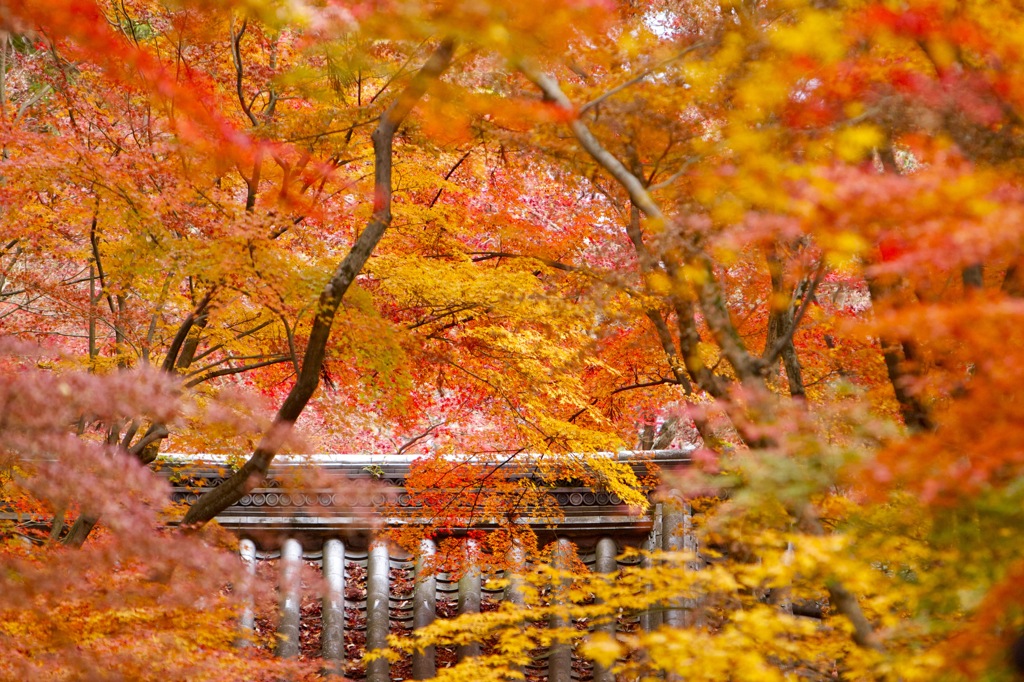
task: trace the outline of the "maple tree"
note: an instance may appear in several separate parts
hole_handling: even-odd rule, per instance
[[[669,554],[615,578],[538,568],[528,619],[609,620],[643,594],[650,604],[691,599],[701,626],[618,636],[582,635],[573,627],[523,631],[523,611],[502,610],[430,626],[396,648],[494,636],[502,646],[443,672],[453,680],[512,673],[534,647],[563,639],[625,676],[686,670],[686,677],[1006,678],[1006,650],[1024,624],[1019,595],[1020,449],[1021,165],[1020,9],[1003,2],[557,2],[539,13],[516,2],[163,4],[155,1],[15,0],[0,7],[1,330],[60,353],[29,373],[16,355],[3,368],[10,395],[43,395],[58,408],[43,427],[7,407],[3,424],[5,467],[29,471],[53,439],[97,447],[94,465],[133,458],[141,465],[92,491],[66,489],[48,463],[13,500],[56,518],[39,556],[11,542],[5,566],[52,555],[83,573],[101,543],[144,548],[138,562],[158,564],[173,542],[206,547],[199,537],[161,534],[136,501],[154,499],[146,471],[160,450],[251,452],[230,477],[184,512],[180,521],[197,530],[260,480],[297,425],[310,449],[422,452],[408,487],[435,521],[416,528],[441,533],[484,516],[508,521],[485,542],[480,559],[500,566],[513,539],[531,546],[516,513],[545,503],[543,494],[508,496],[519,467],[535,467],[545,482],[572,479],[612,491],[641,510],[645,489],[630,468],[597,452],[693,445],[694,467],[660,474],[667,487],[695,500],[711,567],[688,572],[689,554]],[[245,657],[230,649],[230,600],[206,623],[226,669]],[[827,603],[821,628],[791,614],[800,601]],[[453,451],[478,455],[456,475],[438,463]],[[61,608],[81,610],[96,586],[86,579]],[[232,578],[227,567],[196,587],[213,594]],[[567,578],[574,584],[560,604],[548,596]],[[54,632],[26,615],[22,633]],[[115,538],[86,540],[100,520]],[[232,396],[239,386],[261,396],[263,405]],[[134,399],[105,409],[102,397],[121,393]],[[412,548],[420,537],[409,530],[395,538]],[[15,569],[46,585],[45,570]],[[223,405],[215,417],[191,406]],[[459,496],[470,485],[494,494]],[[140,586],[139,603],[160,601]]]

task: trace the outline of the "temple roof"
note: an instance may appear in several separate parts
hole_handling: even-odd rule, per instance
[[[338,535],[362,545],[378,527],[417,523],[417,506],[404,487],[411,465],[421,455],[333,454],[278,457],[262,485],[254,488],[216,518],[221,525],[237,534],[255,539],[262,546],[269,549],[287,535],[315,546],[325,536]],[[563,513],[559,517],[533,515],[527,509],[515,522],[530,525],[542,535],[556,532],[585,544],[599,536],[610,534],[639,538],[651,532],[651,517],[624,504],[615,493],[569,482],[565,485],[551,485],[545,489]],[[162,457],[157,470],[171,481],[175,501],[190,503],[231,474],[227,456],[170,454]],[[607,457],[630,463],[638,477],[647,476],[651,462],[664,469],[684,466],[690,462],[690,450],[655,451],[606,453]],[[381,487],[368,496],[350,496],[325,487],[288,483],[294,473],[313,464],[321,473],[320,481],[372,479]],[[505,460],[476,456],[446,455],[447,460],[499,465]],[[517,469],[507,477],[530,477],[530,455],[517,455]],[[473,520],[472,527],[482,529],[497,526],[497,520],[482,518]]]

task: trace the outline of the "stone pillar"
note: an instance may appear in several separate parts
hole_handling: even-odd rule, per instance
[[[300,578],[302,555],[302,548],[300,542],[293,538],[287,538],[281,548],[280,609],[278,631],[279,637],[276,652],[279,657],[296,657],[299,652],[299,631],[301,592]]]
[[[252,592],[256,566],[256,545],[251,539],[242,539],[239,543],[239,552],[244,565],[245,573],[241,587],[243,598],[243,609],[240,620],[240,627],[239,644],[244,646],[252,644],[252,638],[255,622],[253,596]]]
[[[508,568],[505,572],[505,576],[508,581],[508,585],[505,590],[504,600],[509,602],[517,606],[525,606],[525,599],[522,586],[524,583],[520,574],[525,568],[525,554],[521,546],[516,541],[508,552],[507,557]]]
[[[481,603],[481,573],[472,555],[476,550],[475,541],[467,540],[467,564],[464,572],[458,583],[458,615],[480,613]],[[472,656],[479,656],[481,651],[480,644],[476,642],[462,645],[457,648],[457,657],[459,661]]]
[[[683,550],[684,517],[681,502],[673,499],[664,503],[663,516],[663,550],[667,552],[679,552]],[[667,626],[676,628],[685,626],[685,617],[681,601],[674,600],[666,609],[664,615],[664,621]]]
[[[390,625],[389,551],[386,543],[374,540],[368,552],[366,587],[367,591],[366,640],[366,648],[368,652],[386,648]],[[383,657],[366,663],[367,682],[390,682],[390,663]]]
[[[598,541],[595,552],[595,572],[605,574],[611,574],[616,572],[618,567],[616,559],[617,553],[617,546],[614,539],[606,537]],[[615,676],[607,668],[595,663],[594,670],[594,682],[615,682]],[[608,622],[597,626],[593,629],[599,632],[603,631],[614,637],[616,630],[616,619],[613,614]]]
[[[548,662],[548,682],[572,682],[572,651],[569,642],[556,642],[551,645]],[[555,569],[562,571],[569,570],[572,550],[569,541],[563,539],[557,541],[553,554],[553,565]],[[560,585],[553,586],[550,598],[552,605],[568,604],[568,594],[569,582],[568,578],[563,578]],[[570,620],[553,614],[549,621],[549,627],[553,629],[567,628],[571,626]]]
[[[692,553],[695,558],[686,563],[686,570],[700,570],[699,561],[696,557],[697,551],[697,538],[693,531],[692,517],[690,506],[682,500],[675,497],[666,503],[663,515],[663,549],[668,552],[679,552],[684,551]],[[690,598],[681,598],[670,604],[665,613],[665,624],[676,628],[689,627],[698,624],[698,612],[696,599]]]
[[[643,546],[645,552],[650,553],[661,549],[663,522],[663,503],[657,503],[654,507],[652,532]],[[663,613],[655,608],[648,608],[640,613],[640,628],[645,631],[652,631],[658,629],[662,624]],[[653,561],[649,555],[642,559],[641,566],[646,569],[653,569]]]
[[[514,541],[506,556],[507,562],[507,568],[505,572],[505,577],[508,582],[503,595],[503,600],[519,607],[525,606],[525,596],[523,590],[523,580],[521,573],[526,569],[525,553],[518,542]],[[511,669],[523,672],[523,666],[517,665]]]
[[[780,609],[784,614],[793,615],[793,606],[790,587],[788,586],[773,590],[773,601]],[[787,543],[787,548],[782,556],[781,560],[784,566],[789,566],[793,563],[795,556],[794,546],[791,541]]]
[[[336,663],[331,668],[338,668],[337,663],[344,661],[344,631],[345,549],[342,540],[333,538],[325,541],[322,548],[322,571],[325,592],[322,598],[322,624],[321,643],[322,655],[325,660]],[[333,673],[341,670],[332,670]]]
[[[432,570],[428,571],[430,560],[436,552],[434,541],[425,538],[420,545],[420,552],[415,564],[416,578],[413,596],[413,629],[424,628],[435,620],[436,614],[436,579]],[[435,647],[431,646],[421,651],[415,651],[412,656],[412,678],[418,680],[432,679],[436,674]]]
[[[617,552],[617,546],[615,540],[609,537],[604,537],[599,540],[595,549],[595,570],[599,573],[614,573],[617,569],[617,564],[616,560]]]

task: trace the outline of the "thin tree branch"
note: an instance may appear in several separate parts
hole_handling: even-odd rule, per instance
[[[287,435],[318,387],[334,318],[346,292],[359,273],[391,223],[393,142],[396,131],[433,82],[448,68],[454,54],[454,41],[444,40],[406,87],[383,113],[372,136],[375,158],[373,212],[364,230],[356,239],[347,255],[337,267],[320,294],[300,373],[279,409],[274,421],[251,456],[235,474],[200,498],[188,511],[181,521],[185,528],[199,528],[242,497],[246,491],[264,479],[271,463]]]
[[[241,40],[247,29],[247,19],[243,19],[239,30],[236,34],[233,21],[230,29],[231,33],[231,52],[236,74],[235,84],[237,97],[240,105],[243,111],[254,127],[258,125],[258,120],[252,112],[250,107],[246,103],[243,91],[243,66],[240,48]]]
[[[471,262],[481,262],[494,259],[503,259],[501,258],[514,259],[521,258],[534,260],[554,269],[570,272],[578,272],[590,274],[585,268],[569,265],[556,260],[534,255],[497,251],[474,251],[467,254],[473,257]]]
[[[690,53],[705,46],[705,43],[699,42],[690,46],[673,56],[641,72],[632,78],[621,84],[616,86],[586,103],[579,109],[578,114],[581,116],[589,110],[622,91],[640,82],[649,76],[678,61]]]
[[[788,323],[787,328],[783,334],[763,359],[766,367],[771,365],[780,357],[787,345],[791,343],[794,335],[812,299],[825,274],[825,259],[822,258],[816,271],[805,292],[800,305],[793,317]]]
[[[753,384],[762,384],[760,359],[750,355],[732,325],[726,303],[707,256],[688,239],[679,243],[684,260],[701,271],[701,277],[695,287],[704,317],[723,352],[739,376]],[[638,176],[627,168],[615,155],[608,151],[579,118],[574,116],[569,125],[581,147],[625,189],[633,203],[657,226],[677,228],[671,231],[685,232],[666,216]],[[524,61],[517,66],[547,97],[568,112],[574,112],[573,105],[554,79]],[[677,279],[674,264],[665,261],[666,272],[672,279]]]
[[[396,454],[400,455],[405,453],[410,448],[423,439],[429,436],[438,428],[446,424],[448,420],[444,420],[429,426],[426,430],[406,440],[406,442],[397,449]]]
[[[251,335],[259,331],[272,324],[273,324],[274,320],[266,320],[258,325],[235,336],[234,340],[236,341]],[[198,361],[205,358],[224,347],[224,343],[219,343],[207,349],[201,353],[196,354],[192,361]]]
[[[446,174],[444,178],[445,181],[449,180],[454,173],[469,156],[473,152],[472,146],[453,166]],[[433,208],[441,196],[444,190],[443,185],[437,192],[429,204],[427,208]]]
[[[188,314],[179,327],[178,331],[168,349],[162,368],[163,371],[169,373],[173,372],[180,349],[193,325],[197,316],[201,315],[211,301],[215,289],[210,289],[204,296],[197,305],[195,309]]]
[[[268,366],[289,362],[291,360],[290,356],[282,356],[259,362],[241,366],[225,368],[218,370],[208,372],[186,382],[184,387],[192,388],[210,379],[237,374]]]
[[[129,454],[137,457],[150,445],[169,436],[169,431],[164,424],[154,424],[143,437],[128,449]]]
[[[647,382],[641,382],[619,387],[611,391],[608,395],[613,395],[624,392],[668,384],[671,385],[679,385],[680,382],[674,379],[666,378],[658,378],[660,379]]]

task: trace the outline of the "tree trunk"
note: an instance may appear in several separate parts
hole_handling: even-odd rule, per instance
[[[409,84],[383,114],[372,136],[375,159],[374,190],[374,211],[368,223],[321,292],[299,376],[280,408],[273,423],[248,461],[233,475],[201,497],[188,511],[182,520],[182,525],[191,528],[200,527],[237,501],[248,491],[262,482],[284,438],[300,415],[318,386],[334,317],[347,290],[359,273],[391,223],[392,169],[392,143],[396,131],[416,103],[423,97],[429,84],[440,76],[450,64],[454,49],[453,41],[444,40]]]
[[[82,546],[99,520],[99,516],[94,516],[83,513],[79,515],[62,541],[63,544],[70,547],[78,548]]]
[[[705,281],[695,286],[698,301],[706,323],[712,331],[724,355],[733,367],[739,381],[756,390],[764,390],[763,361],[750,355],[736,331],[708,259],[694,245],[684,243],[684,261],[701,269],[706,276]],[[520,69],[549,99],[575,115],[570,126],[580,146],[626,190],[634,204],[652,221],[664,227],[675,227],[679,233],[684,233],[663,212],[649,192],[640,177],[629,171],[615,155],[608,151],[575,114],[576,109],[554,79],[526,64],[520,64]],[[854,596],[838,581],[828,586],[834,607],[848,619],[855,629],[854,640],[858,645],[883,650],[875,640],[876,634]],[[752,448],[775,446],[772,437],[744,432],[742,415],[730,415],[742,439]],[[788,509],[791,514],[813,527],[815,535],[825,533],[809,505],[804,509]],[[688,322],[694,314],[683,316],[676,309],[680,328],[680,346],[684,360],[688,359],[686,344]],[[672,263],[661,259],[667,275],[675,281]],[[765,391],[764,407],[771,410],[770,398]],[[676,306],[685,302],[679,297],[673,297]],[[724,396],[724,407],[729,410],[729,397]],[[699,379],[688,366],[696,384],[700,385]]]
[[[912,430],[921,431],[933,429],[933,424],[926,406],[912,393],[908,390],[907,385],[911,378],[905,370],[904,364],[912,356],[912,347],[908,344],[882,337],[880,341],[889,380],[906,426]],[[891,287],[880,282],[876,278],[868,277],[868,287],[873,306],[889,292]]]

